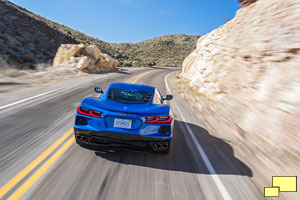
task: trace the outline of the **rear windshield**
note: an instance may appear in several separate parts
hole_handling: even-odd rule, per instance
[[[134,92],[122,90],[123,89],[117,89],[113,88],[109,90],[109,97],[108,97],[110,100],[122,103],[131,104],[139,104],[148,103],[149,100],[151,96],[151,93],[143,91]]]

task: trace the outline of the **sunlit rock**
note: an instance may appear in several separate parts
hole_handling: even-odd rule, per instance
[[[76,45],[70,44],[64,44],[59,48],[54,60],[53,65],[60,68],[64,67],[69,68],[79,69],[82,71],[86,71],[91,73],[95,73],[103,71],[108,71],[113,70],[118,66],[118,61],[106,54],[101,52],[95,45],[84,46],[83,44]]]
[[[62,44],[59,48],[54,58],[53,62],[53,66],[56,66],[65,62],[71,59],[71,57],[73,57],[81,50],[85,47],[83,44]]]
[[[196,50],[189,55],[183,62],[182,77],[193,91],[188,93],[184,91],[186,98],[193,102],[193,106],[198,108],[199,117],[203,121],[213,134],[230,141],[236,152],[242,155],[243,161],[250,165],[255,174],[262,174],[259,181],[275,174],[298,174],[300,163],[300,137],[299,133],[300,127],[300,0],[259,0],[239,10],[234,18],[224,25],[202,37],[198,40]],[[285,199],[294,199],[292,195]]]

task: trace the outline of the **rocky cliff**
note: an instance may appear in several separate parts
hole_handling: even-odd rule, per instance
[[[271,176],[278,175],[299,175],[300,157],[300,97],[300,0],[283,0],[279,1],[269,0],[259,0],[251,2],[243,1],[247,5],[239,10],[234,19],[208,34],[200,38],[197,43],[197,48],[184,60],[182,74],[183,81],[191,88],[192,92],[184,94],[194,96],[194,105],[202,111],[202,118],[213,133],[232,142],[236,146],[235,150],[240,153],[258,176],[266,177],[270,180]]]
[[[113,44],[91,37],[60,24],[53,22],[20,7],[5,0],[0,0],[0,62],[0,68],[6,66],[12,66],[21,69],[35,69],[38,64],[51,64],[56,52],[61,44],[74,44],[95,45],[104,53],[118,60],[120,66],[134,66],[138,67],[155,65],[172,66],[180,66],[184,58],[195,49],[197,40],[200,36],[191,36],[182,34],[170,35],[155,38],[134,44],[130,43]]]

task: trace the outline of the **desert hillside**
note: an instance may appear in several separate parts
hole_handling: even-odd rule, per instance
[[[175,34],[171,35],[167,35],[158,37],[140,42],[133,44],[128,43],[114,44],[110,44],[113,50],[111,51],[116,52],[115,58],[119,60],[125,66],[150,66],[154,65],[161,66],[181,66],[183,61],[196,47],[196,42],[199,36],[193,36],[182,34]]]
[[[134,44],[130,43],[112,44],[106,42],[86,35],[85,34],[49,20],[28,11],[6,0],[0,0],[0,66],[12,66],[21,69],[35,69],[38,63],[52,63],[53,59],[58,48],[62,44],[77,44],[81,43],[85,45],[95,45],[103,52],[118,60],[120,66],[135,66],[139,67],[144,66],[160,65],[167,66],[180,66],[184,58],[195,49],[197,40],[200,36],[191,36],[182,34],[162,36]]]
[[[181,84],[186,83],[182,88],[185,95],[200,112],[199,117],[203,120],[210,131],[216,135],[229,141],[234,144],[236,153],[243,156],[245,162],[249,164],[254,171],[254,176],[267,180],[276,175],[299,175],[300,157],[300,137],[299,133],[300,125],[300,0],[283,0],[279,1],[269,0],[248,1],[244,0],[240,1],[244,6],[237,13],[234,19],[208,34],[200,38],[197,43],[197,48],[184,60],[181,78],[177,77],[176,81]],[[186,90],[185,86],[189,86],[190,92]]]

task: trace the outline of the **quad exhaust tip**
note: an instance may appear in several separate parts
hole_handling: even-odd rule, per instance
[[[163,151],[167,149],[169,144],[167,143],[169,142],[162,142],[160,143],[153,143],[151,144],[154,151]]]
[[[89,142],[91,138],[90,136],[82,136],[78,135],[76,136],[77,140],[78,140],[85,143],[89,143]]]
[[[151,145],[154,151],[163,151],[168,149],[169,143],[167,142],[154,142],[156,143],[151,143]],[[85,143],[89,143],[91,139],[91,136],[86,136],[76,135],[76,139],[81,142]]]

